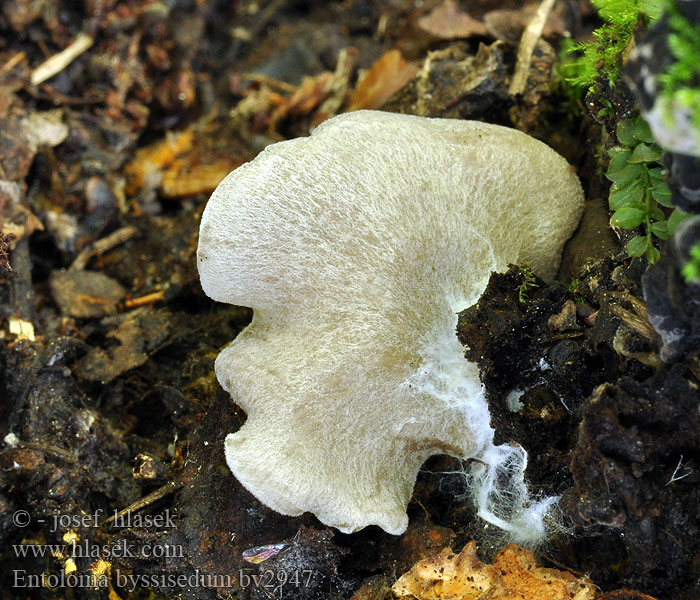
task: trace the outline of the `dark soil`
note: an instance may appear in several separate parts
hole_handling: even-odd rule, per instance
[[[2,598],[106,598],[381,599],[391,597],[390,585],[420,559],[476,538],[484,558],[496,552],[473,512],[458,461],[434,456],[420,474],[409,510],[410,529],[401,537],[371,527],[349,536],[324,527],[311,515],[288,519],[263,506],[237,482],[224,463],[223,438],[246,418],[217,384],[213,371],[215,355],[251,321],[252,310],[213,303],[200,289],[195,263],[198,224],[206,199],[224,175],[273,141],[308,133],[312,126],[355,102],[362,106],[423,115],[475,119],[515,126],[545,141],[565,155],[580,174],[588,202],[582,224],[565,253],[559,282],[544,283],[522,265],[493,276],[480,302],[459,314],[458,334],[468,359],[477,362],[488,396],[498,443],[519,442],[530,454],[527,476],[534,489],[562,496],[561,508],[572,529],[539,550],[540,563],[588,574],[609,598],[694,600],[700,596],[700,362],[686,354],[670,365],[660,360],[661,341],[648,321],[641,288],[645,260],[627,258],[616,234],[608,227],[607,184],[600,174],[600,148],[609,144],[613,121],[597,123],[548,85],[564,30],[581,39],[596,23],[587,2],[563,2],[556,10],[557,22],[538,44],[525,94],[514,97],[507,91],[525,18],[521,1],[465,0],[459,8],[491,24],[489,32],[452,40],[421,30],[419,20],[439,2],[345,0],[341,2],[178,0],[167,2],[98,0],[42,2],[19,0],[0,4],[0,297],[3,321],[0,336],[0,528]],[[40,64],[75,43],[81,31],[93,44],[44,81],[36,79]],[[629,93],[606,90],[586,101],[593,108],[613,103],[620,116],[634,110]],[[101,551],[75,557],[54,546],[44,556],[22,555],[20,548],[73,543]],[[372,68],[382,94],[361,89],[357,73]],[[402,51],[402,59],[384,70],[371,66],[391,48]],[[272,553],[260,565],[243,560],[244,550]],[[423,81],[413,77],[430,51],[431,67]],[[66,584],[69,573],[96,578]],[[126,514],[153,519],[124,524]]]

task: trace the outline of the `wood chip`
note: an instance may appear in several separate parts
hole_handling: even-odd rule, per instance
[[[35,335],[33,323],[22,319],[16,316],[10,316],[8,319],[9,334],[16,336],[18,340],[22,340],[35,341]]]

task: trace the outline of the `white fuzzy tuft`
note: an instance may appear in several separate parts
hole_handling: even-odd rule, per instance
[[[532,497],[524,476],[527,465],[527,453],[520,445],[490,445],[479,458],[481,460],[472,467],[470,478],[478,516],[502,530],[506,539],[527,547],[533,547],[545,540],[552,529],[560,529],[555,508],[558,498],[550,496],[539,500]]]

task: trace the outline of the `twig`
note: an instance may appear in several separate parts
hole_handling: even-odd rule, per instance
[[[104,521],[105,524],[110,523],[116,519],[118,519],[131,512],[134,512],[142,509],[166,496],[184,485],[184,480],[180,481],[170,481],[153,492],[131,504],[127,507],[116,513]]]
[[[31,84],[35,86],[40,84],[61,72],[64,69],[81,54],[91,47],[94,41],[92,37],[84,33],[80,33],[70,45],[60,52],[49,58],[40,65],[32,72],[31,79]]]
[[[699,383],[700,381],[700,359],[697,357],[691,357],[686,359],[686,364],[691,373]]]
[[[32,323],[34,319],[34,290],[31,279],[32,266],[29,249],[29,242],[27,238],[22,238],[17,243],[11,255],[14,269],[18,275],[10,281],[10,306],[12,311],[19,320],[14,325],[15,333],[19,333],[27,339],[31,339],[34,333]]]
[[[14,449],[24,449],[37,450],[43,453],[52,455],[72,464],[78,464],[79,460],[72,452],[56,446],[42,442],[23,442],[13,433],[9,433],[4,439],[7,449],[0,451],[0,455]]]
[[[277,88],[284,92],[292,93],[296,91],[297,87],[286,82],[278,80],[263,74],[246,72],[240,74],[240,78],[245,81],[252,81],[265,84],[273,88]]]
[[[41,442],[27,442],[23,443],[19,443],[17,447],[40,451],[46,454],[52,455],[56,457],[72,464],[79,464],[78,458],[71,452],[59,447]]]
[[[138,234],[138,230],[132,226],[127,226],[117,230],[105,237],[95,242],[91,245],[83,249],[74,260],[69,269],[73,271],[84,269],[90,258],[95,255],[102,254],[127,241]]]
[[[685,473],[679,476],[677,474],[681,467],[683,459],[683,455],[680,455],[680,458],[676,467],[671,477],[665,486],[667,486],[688,476],[693,472],[692,468]]]
[[[134,308],[161,301],[165,300],[165,290],[161,290],[137,298],[126,300],[124,303],[125,308],[129,309]]]
[[[30,95],[36,99],[45,101],[58,102],[62,105],[82,107],[83,106],[98,104],[105,101],[105,94],[95,90],[88,91],[84,97],[79,98],[66,96],[50,85],[46,83],[41,89],[28,87],[26,91]]]
[[[643,593],[622,588],[622,589],[604,593],[600,598],[600,600],[629,600],[631,597],[635,600],[656,600],[656,599]],[[567,566],[568,571],[570,570]]]
[[[427,99],[432,98],[428,92],[429,84],[429,76],[432,64],[432,58],[433,52],[428,52],[417,77],[416,90],[417,99],[416,104],[416,114],[420,116],[425,116],[428,110]]]
[[[6,62],[0,69],[0,73],[4,73],[9,71],[20,62],[25,58],[26,54],[25,52],[19,52]]]
[[[555,0],[542,0],[535,15],[528,24],[521,38],[517,54],[516,64],[514,74],[509,87],[509,93],[512,95],[522,94],[525,89],[527,78],[534,49],[542,33],[545,24],[554,4]]]

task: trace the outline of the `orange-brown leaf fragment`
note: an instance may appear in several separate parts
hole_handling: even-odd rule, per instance
[[[202,133],[197,139],[194,127],[178,133],[168,133],[166,137],[138,150],[133,160],[125,166],[124,173],[127,177],[128,183],[126,190],[129,194],[136,194],[143,190],[157,190],[165,198],[177,198],[202,193],[211,193],[226,175],[245,161],[227,158],[204,162],[199,147],[202,142]]]
[[[418,20],[418,24],[421,29],[426,32],[442,39],[449,39],[466,38],[477,35],[484,36],[488,34],[486,27],[482,22],[459,10],[457,3],[453,0],[444,0],[429,13]]]
[[[512,544],[500,551],[491,565],[484,564],[476,557],[476,545],[472,540],[458,556],[447,547],[438,555],[419,562],[393,585],[393,591],[400,597],[414,598],[418,600],[513,600],[525,598],[529,600],[595,600],[599,597],[592,583],[586,578],[577,578],[569,572],[538,567],[532,552]]]
[[[213,164],[198,164],[184,168],[171,168],[162,173],[160,188],[161,193],[164,197],[173,198],[182,197],[204,193],[210,194],[231,170],[239,166],[244,161],[223,159]],[[177,163],[172,167],[178,167]]]
[[[185,153],[192,149],[194,141],[194,133],[192,128],[178,133],[168,133],[165,138],[138,150],[130,163],[125,166],[124,171],[128,181],[127,192],[134,195],[145,185],[149,185],[154,178],[158,178],[161,171],[172,164],[178,155]]]
[[[350,98],[346,109],[348,112],[363,109],[377,109],[393,95],[411,80],[416,72],[417,68],[414,64],[406,62],[399,50],[394,49],[387,52],[374,62],[365,76],[357,86]]]

